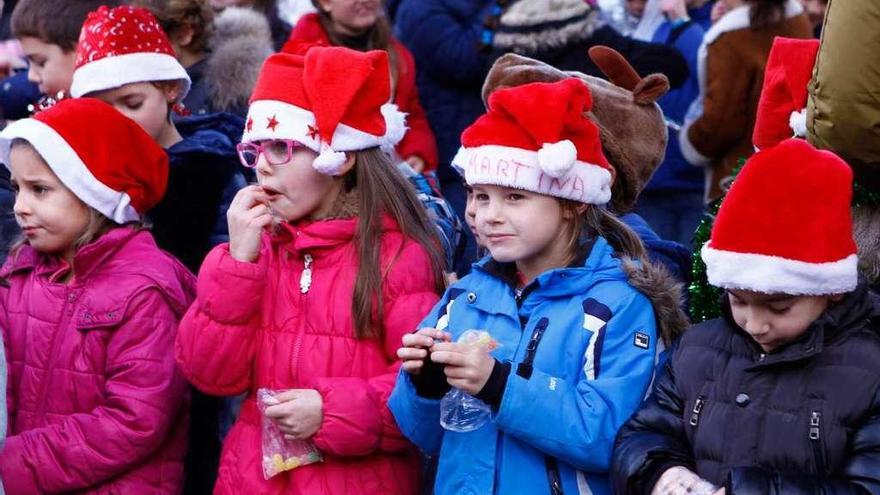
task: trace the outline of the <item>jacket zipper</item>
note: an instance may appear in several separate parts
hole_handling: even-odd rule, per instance
[[[811,412],[810,419],[809,437],[812,447],[817,470],[817,475],[821,476],[825,476],[825,463],[824,454],[821,443],[821,412],[815,410]]]
[[[310,254],[304,254],[304,266],[303,271],[301,275],[300,282],[300,292],[305,295],[309,290],[311,286],[312,282],[312,267],[313,259]]]
[[[705,403],[705,396],[700,395],[695,402],[692,411],[689,423],[692,427],[697,427],[699,423],[699,417],[704,407]]]
[[[48,356],[47,364],[39,398],[40,398],[40,405],[38,409],[39,417],[35,425],[42,424],[45,417],[45,405],[48,399],[47,395],[53,369],[57,360],[58,347],[68,326],[73,314],[75,306],[71,307],[79,295],[77,289],[68,289],[66,295],[61,318],[53,333],[50,353]]]
[[[548,456],[544,458],[551,495],[563,495],[563,488],[561,482],[557,460],[552,457]]]
[[[313,259],[311,255],[305,254],[303,258],[304,267],[300,280],[300,299],[303,306],[305,306],[305,301],[308,291],[311,287],[312,275],[312,267]],[[304,315],[300,319],[300,326],[294,345],[291,364],[294,383],[298,385],[299,381],[298,364],[298,358],[304,335],[306,325],[305,324],[306,319]]]
[[[524,359],[517,367],[517,374],[527,379],[530,378],[533,370],[533,363],[536,356],[537,350],[541,340],[549,324],[549,319],[546,317],[542,317],[535,326],[529,341]]]

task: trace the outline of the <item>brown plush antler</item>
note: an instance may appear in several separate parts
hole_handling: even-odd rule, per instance
[[[590,58],[608,79],[611,83],[628,90],[633,91],[641,79],[634,69],[619,52],[609,47],[598,45],[590,48],[588,52]]]
[[[599,45],[589,48],[589,57],[613,84],[632,92],[635,103],[642,105],[653,104],[669,90],[669,82],[665,75],[659,74],[652,74],[643,79],[618,51],[606,46]]]

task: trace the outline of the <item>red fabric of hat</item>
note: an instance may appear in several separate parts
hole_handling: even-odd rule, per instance
[[[464,172],[468,184],[492,184],[517,188],[592,204],[604,204],[609,200],[613,171],[602,151],[598,126],[583,114],[590,110],[592,103],[590,91],[579,79],[569,79],[553,83],[532,83],[495,91],[488,100],[489,111],[462,133],[462,148],[452,163]]]
[[[404,117],[393,104],[388,103],[391,98],[391,84],[387,53],[383,51],[360,52],[340,47],[313,47],[303,56],[281,53],[269,57],[264,64],[252,95],[243,142],[270,139],[295,139],[320,154],[314,165],[319,171],[334,175],[345,158],[343,151],[355,151],[379,146],[392,147],[402,138],[405,131]]]
[[[122,6],[111,8],[102,6],[89,14],[83,26],[77,46],[75,67],[70,94],[76,98],[93,92],[116,88],[129,83],[182,80],[183,89],[178,99],[182,99],[189,90],[190,80],[186,71],[178,61],[170,41],[153,14],[145,8]]]
[[[850,209],[852,194],[852,171],[844,161],[831,152],[818,150],[803,139],[788,139],[778,145],[759,152],[751,157],[737,177],[720,208],[714,224],[710,240],[702,250],[709,282],[723,288],[795,295],[807,294],[814,295],[845,293],[855,289],[857,281],[857,260]]]
[[[763,85],[757,111],[756,122],[753,133],[753,145],[759,149],[765,149],[793,136],[806,137],[806,115],[805,111],[808,95],[808,87],[812,74],[819,48],[819,40],[795,39],[776,37],[772,46],[766,67]]]
[[[136,123],[102,101],[91,98],[66,99],[32,118],[16,121],[0,133],[0,150],[4,163],[8,164],[11,142],[18,137],[29,142],[67,188],[86,204],[119,224],[137,220],[163,198],[167,184],[169,167],[167,153]]]

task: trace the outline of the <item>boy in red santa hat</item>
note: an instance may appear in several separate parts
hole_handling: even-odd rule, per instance
[[[738,493],[801,494],[831,491],[877,493],[880,488],[880,368],[877,358],[880,346],[871,294],[865,283],[859,283],[850,209],[853,174],[846,162],[829,152],[816,150],[803,139],[789,139],[754,154],[737,177],[717,215],[710,241],[701,249],[710,283],[725,290],[722,316],[687,330],[655,383],[653,394],[618,434],[613,471],[617,493]]]

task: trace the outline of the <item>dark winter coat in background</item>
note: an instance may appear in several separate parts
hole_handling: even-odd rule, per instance
[[[765,354],[747,334],[736,326],[726,303],[724,317],[706,322],[687,331],[655,382],[654,391],[642,407],[619,432],[612,471],[616,494],[648,494],[663,471],[676,465],[684,466],[716,485],[727,487],[727,494],[833,494],[880,493],[880,359],[877,306],[864,284],[828,309],[800,339],[773,353]]]
[[[161,202],[147,214],[152,224],[152,230],[158,245],[181,260],[193,273],[197,273],[202,261],[213,246],[228,241],[226,211],[237,191],[247,184],[234,146],[243,132],[244,120],[236,115],[222,113],[180,118],[174,122],[184,139],[168,149],[170,165],[167,191]]]
[[[183,103],[190,112],[197,115],[215,112],[230,112],[245,118],[247,112],[248,101],[260,69],[265,59],[274,52],[269,23],[264,15],[251,9],[230,7],[218,15],[214,22],[214,32],[210,40],[208,57],[186,69],[192,81],[192,88]]]
[[[463,211],[464,198],[453,197],[447,194],[447,184],[460,184],[461,178],[449,164],[460,146],[460,134],[485,111],[481,98],[481,87],[493,60],[490,55],[478,49],[483,22],[495,0],[402,0],[398,6],[395,29],[396,35],[414,55],[417,68],[417,85],[421,101],[437,140],[439,155],[438,176],[450,201],[459,212]]]
[[[491,33],[493,52],[498,56],[511,52],[540,60],[562,70],[576,71],[597,77],[606,77],[586,54],[591,46],[603,45],[615,49],[631,64],[638,74],[643,77],[653,73],[662,73],[668,77],[673,88],[681,86],[688,77],[687,63],[681,54],[673,47],[634,40],[621,34],[604,23],[599,9],[582,0],[519,0],[509,5],[498,21],[498,28]]]
[[[678,134],[687,112],[693,101],[700,96],[698,73],[698,51],[707,30],[711,26],[709,11],[713,5],[711,1],[699,8],[688,10],[692,21],[675,27],[671,21],[663,22],[657,29],[652,38],[654,42],[663,43],[678,50],[685,58],[688,64],[689,76],[682,86],[668,92],[659,102],[665,117],[677,126],[667,127],[669,136],[664,160],[644,190],[649,191],[681,191],[702,192],[704,188],[704,174],[700,167],[695,167],[684,158],[680,149]]]
[[[438,157],[435,138],[421,104],[416,87],[416,67],[414,57],[401,42],[392,37],[391,44],[397,56],[397,79],[392,102],[407,115],[406,120],[407,130],[405,136],[394,149],[402,160],[416,155],[425,161],[425,171],[436,170]],[[327,32],[321,22],[318,14],[313,13],[302,16],[292,32],[290,38],[281,50],[286,53],[303,54],[312,46],[330,46],[331,42]]]
[[[20,234],[19,228],[14,216],[13,210],[15,199],[15,195],[11,187],[9,170],[5,167],[0,166],[0,265],[4,261],[12,243],[17,239]]]

